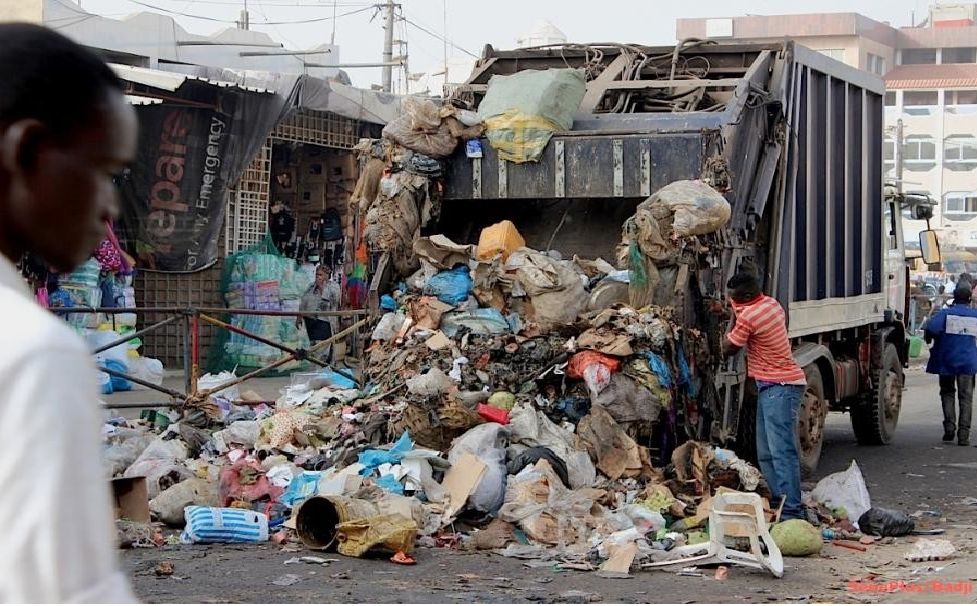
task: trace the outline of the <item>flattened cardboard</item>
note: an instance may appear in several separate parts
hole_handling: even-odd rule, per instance
[[[424,342],[426,346],[433,351],[443,349],[452,345],[452,341],[445,336],[440,330],[436,332]]]
[[[623,574],[627,574],[630,570],[632,564],[638,552],[638,548],[636,542],[629,542],[622,545],[615,545],[610,548],[609,556],[602,566],[600,571]]]
[[[447,519],[453,518],[464,506],[468,498],[472,494],[487,470],[487,466],[471,453],[465,453],[446,473],[442,486],[449,493],[449,505],[443,516]]]
[[[111,480],[115,519],[126,519],[139,523],[148,524],[151,520],[147,485],[145,477],[135,477],[131,478],[117,478]]]

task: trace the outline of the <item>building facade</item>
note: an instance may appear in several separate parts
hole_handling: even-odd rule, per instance
[[[730,38],[755,41],[769,41],[789,37],[810,48],[855,67],[882,76],[886,83],[884,145],[884,178],[895,181],[900,174],[904,191],[929,194],[937,203],[931,225],[940,232],[944,246],[977,249],[977,4],[934,4],[922,24],[912,27],[894,27],[856,13],[756,16],[677,20],[677,38]],[[903,218],[907,241],[927,225],[907,216]]]
[[[153,12],[137,12],[121,19],[114,19],[87,12],[70,0],[0,0],[0,21],[24,21],[43,24],[96,51],[108,62],[155,69],[165,69],[165,64],[183,64],[219,67],[235,70],[248,70],[307,75],[325,79],[338,78],[348,84],[348,78],[336,68],[321,66],[339,64],[339,47],[325,43],[293,54],[283,54],[286,50],[281,43],[262,32],[232,27],[225,28],[209,36],[190,34],[171,17]]]

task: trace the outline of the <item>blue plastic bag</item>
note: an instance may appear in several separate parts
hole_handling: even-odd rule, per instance
[[[691,371],[684,350],[684,344],[680,342],[677,351],[677,362],[679,369],[679,377],[677,383],[680,386],[686,386],[689,397],[695,398],[697,394],[696,386],[692,379]]]
[[[112,381],[112,377],[107,373],[99,371],[98,375],[99,379],[99,385],[101,394],[106,395],[113,393]]]
[[[404,486],[392,474],[387,474],[382,476],[377,480],[376,485],[389,493],[402,496],[404,495]]]
[[[396,301],[389,295],[383,295],[380,300],[380,308],[386,311],[394,311],[397,307]]]
[[[318,493],[321,476],[321,472],[311,472],[307,471],[295,477],[294,477],[283,495],[279,498],[279,502],[291,508],[293,508],[310,497]]]
[[[318,373],[318,377],[325,379],[328,383],[329,387],[343,390],[356,389],[356,383],[350,378],[331,369],[327,368],[322,370]]]
[[[114,375],[110,375],[112,392],[119,391],[127,391],[131,390],[131,383],[126,379]],[[104,367],[111,370],[124,373],[128,373],[128,367],[117,360],[109,359],[104,360]]]
[[[671,371],[667,363],[658,355],[653,352],[649,352],[647,355],[650,369],[655,373],[661,386],[666,389],[670,389],[673,383]]]
[[[473,286],[473,282],[467,266],[461,264],[453,269],[437,273],[429,280],[424,292],[433,295],[446,304],[457,305],[467,300]]]
[[[358,463],[362,464],[364,468],[359,475],[367,476],[371,475],[380,465],[387,463],[392,464],[399,463],[405,454],[414,448],[414,442],[409,438],[409,434],[406,430],[390,450],[369,449],[360,453],[358,457]]]
[[[505,317],[496,308],[480,308],[473,311],[464,311],[448,312],[442,317],[441,330],[447,337],[454,338],[463,328],[474,334],[487,334],[498,335],[510,332],[511,328]]]

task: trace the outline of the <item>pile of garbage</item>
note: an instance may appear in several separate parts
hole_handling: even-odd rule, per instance
[[[365,141],[358,147],[364,161],[353,199],[368,251],[388,257],[394,280],[382,295],[362,366],[297,373],[274,403],[235,388],[211,394],[212,405],[135,421],[112,419],[105,425],[106,460],[112,477],[145,478],[153,518],[183,532],[173,540],[188,543],[290,541],[355,557],[385,551],[397,563],[410,563],[416,545],[494,551],[505,556],[546,559],[564,568],[625,574],[637,566],[675,560],[684,547],[709,544],[714,503],[756,503],[756,532],[767,541],[766,523],[779,516],[757,469],[732,451],[695,440],[704,390],[712,388],[696,367],[708,364],[715,345],[676,316],[691,258],[709,248],[708,236],[729,221],[730,205],[709,184],[699,181],[673,182],[648,199],[625,224],[617,264],[529,248],[516,226],[507,220],[482,230],[477,244],[459,244],[441,235],[421,235],[439,215],[440,158],[452,153],[459,140],[475,137],[482,118],[410,99],[401,118],[384,129],[384,141]],[[557,131],[511,107],[494,126]],[[165,539],[127,523],[120,535],[123,544],[158,544]],[[808,541],[786,528],[782,539],[809,550]],[[572,76],[551,81],[551,87],[571,86]],[[221,385],[223,377],[203,377],[203,385]]]
[[[633,544],[635,560],[663,558],[676,546],[705,541],[710,497],[718,491],[760,490],[760,472],[730,451],[691,440],[677,447],[676,413],[693,405],[697,387],[693,372],[699,336],[673,324],[670,308],[617,306],[590,310],[590,291],[603,280],[626,280],[628,276],[602,260],[561,259],[559,254],[528,249],[515,226],[506,222],[484,229],[478,245],[459,245],[441,236],[416,238],[411,247],[419,268],[380,300],[383,312],[373,325],[365,368],[297,373],[275,403],[235,389],[213,394],[214,406],[156,418],[152,424],[115,419],[106,425],[106,457],[114,476],[146,478],[151,511],[158,521],[183,529],[180,539],[185,543],[300,539],[306,546],[359,556],[376,549],[408,555],[416,544],[494,550],[516,557],[552,557],[572,566],[592,568]],[[204,377],[204,384],[218,384],[222,377]]]
[[[458,244],[441,235],[421,236],[440,214],[441,159],[463,141],[473,142],[486,124],[490,143],[502,151],[507,131],[534,144],[506,151],[528,161],[539,155],[552,133],[569,127],[559,108],[527,98],[513,104],[495,103],[491,117],[407,98],[403,117],[384,128],[384,140],[361,142],[362,168],[352,199],[368,252],[388,257],[394,284],[382,296],[362,367],[296,374],[276,402],[260,402],[256,394],[227,391],[210,395],[214,405],[155,417],[152,427],[119,419],[106,424],[106,453],[113,475],[146,478],[151,511],[158,521],[180,528],[183,543],[298,539],[308,547],[358,556],[377,550],[395,553],[395,561],[408,561],[415,545],[493,549],[508,556],[558,558],[565,566],[587,569],[599,566],[626,574],[634,561],[666,559],[677,546],[706,542],[711,498],[718,492],[762,490],[759,472],[733,452],[688,439],[700,417],[696,407],[704,383],[694,370],[708,348],[701,333],[684,328],[670,301],[680,286],[674,266],[685,250],[701,251],[698,238],[725,225],[730,209],[722,195],[703,182],[679,182],[651,197],[625,226],[618,266],[601,259],[565,258],[557,251],[533,250],[508,220],[484,229],[477,244]],[[542,89],[576,94],[577,75],[547,74]]]

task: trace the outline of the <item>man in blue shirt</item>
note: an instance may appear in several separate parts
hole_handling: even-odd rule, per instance
[[[962,284],[954,290],[953,305],[940,312],[927,323],[924,336],[927,342],[934,341],[926,371],[931,374],[938,374],[944,418],[944,430],[943,441],[951,442],[956,434],[958,444],[962,446],[969,445],[973,395],[977,368],[977,311],[970,306],[972,292],[969,284]],[[959,400],[959,421],[956,414],[956,400]]]

